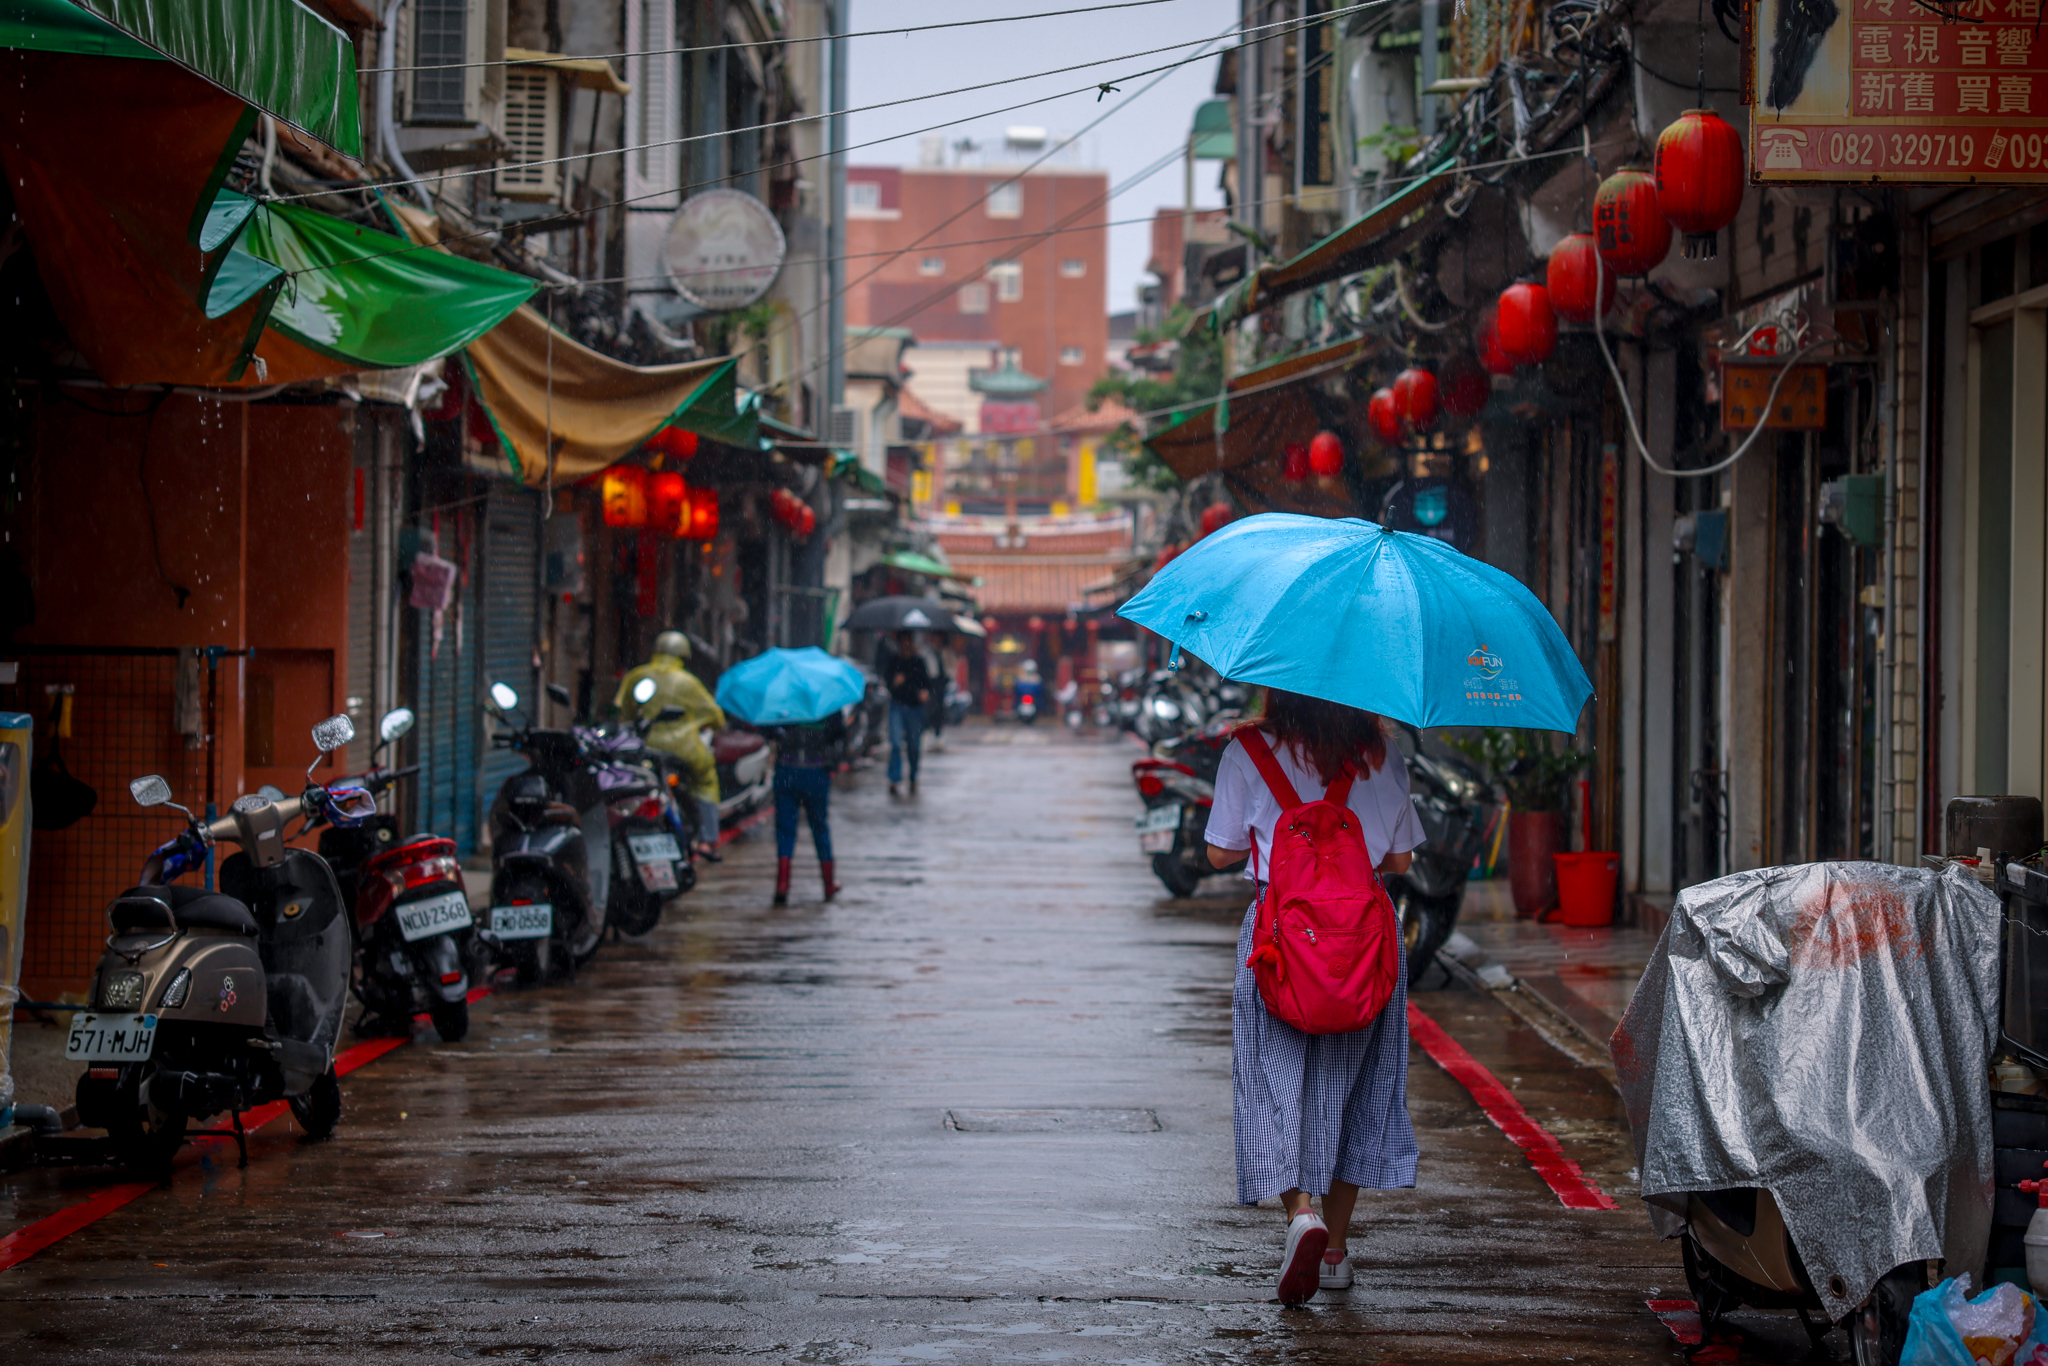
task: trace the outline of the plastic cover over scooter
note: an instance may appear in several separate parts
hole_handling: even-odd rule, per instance
[[[1995,1039],[2001,916],[1996,897],[1964,873],[1851,861],[1762,869],[1723,877],[1683,891],[1611,1045],[1653,1224],[1665,1238],[1683,1231],[1686,1193],[1756,1187],[1771,1191],[1820,1301],[1836,1321],[1862,1302],[1878,1279],[1903,1263],[1945,1256],[1951,1269],[1981,1266],[1988,1242],[1993,1184],[1993,1150],[1988,1074]]]
[[[243,853],[229,857],[220,866],[220,889],[248,904],[260,927],[259,952],[264,966],[270,1026],[277,1036],[277,1053],[290,1093],[301,1092],[332,1065],[347,1006],[353,947],[342,899],[331,868],[321,859],[306,850],[288,849],[281,863],[257,869]]]

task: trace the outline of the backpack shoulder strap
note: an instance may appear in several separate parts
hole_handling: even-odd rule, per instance
[[[1340,806],[1346,805],[1354,784],[1355,774],[1353,768],[1348,767],[1336,782],[1329,785],[1324,796],[1325,800]]]
[[[1261,774],[1273,795],[1284,810],[1291,810],[1302,804],[1300,797],[1263,734],[1255,727],[1245,727],[1237,737]]]

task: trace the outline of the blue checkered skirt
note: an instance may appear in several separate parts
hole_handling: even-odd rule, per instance
[[[1264,1007],[1252,970],[1244,964],[1252,950],[1258,907],[1255,900],[1243,923],[1238,944],[1232,1013],[1234,1122],[1239,1203],[1250,1206],[1291,1189],[1326,1195],[1333,1177],[1367,1188],[1401,1188],[1415,1185],[1418,1151],[1406,1104],[1408,1045],[1405,954],[1393,997],[1372,1027],[1347,1034],[1309,1035],[1271,1016]]]

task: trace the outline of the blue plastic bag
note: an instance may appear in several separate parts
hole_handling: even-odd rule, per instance
[[[2032,1297],[2010,1283],[1999,1284],[1970,1299],[1971,1277],[1968,1273],[1950,1279],[1914,1298],[1908,1333],[1900,1359],[1901,1366],[2048,1366],[2048,1314],[2040,1313]]]

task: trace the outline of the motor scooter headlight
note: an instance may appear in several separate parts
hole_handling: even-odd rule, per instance
[[[165,1009],[179,1009],[185,1004],[192,980],[191,968],[180,968],[165,988],[159,999],[159,1007]]]

